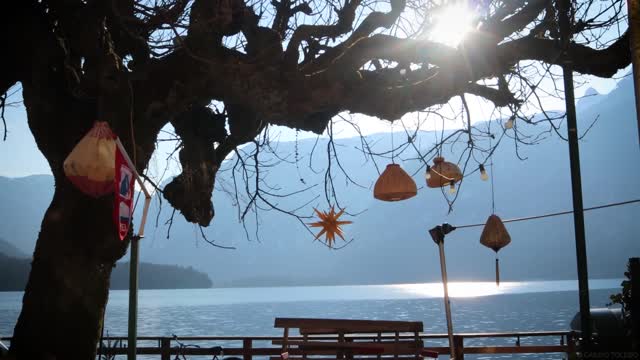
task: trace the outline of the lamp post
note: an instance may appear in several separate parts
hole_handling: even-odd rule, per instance
[[[448,291],[448,285],[444,247],[444,243],[445,235],[456,229],[455,227],[447,223],[444,223],[429,230],[429,233],[439,249],[439,253],[441,270],[444,293],[444,302],[447,324],[447,328],[451,358],[455,359],[455,353],[453,337],[453,329]]]

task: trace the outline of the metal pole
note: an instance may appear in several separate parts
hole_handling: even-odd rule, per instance
[[[450,301],[448,293],[448,282],[446,268],[446,263],[444,249],[444,243],[445,235],[456,229],[457,228],[449,224],[445,223],[429,230],[429,233],[433,240],[437,245],[439,249],[439,253],[443,286],[444,292],[444,301],[450,350],[451,355],[451,359],[455,359],[455,347],[451,314]]]
[[[637,0],[627,0],[628,8],[629,27],[630,37],[630,48],[634,82],[635,93],[636,115],[640,140],[640,2]]]
[[[583,340],[587,346],[590,342],[591,338],[590,310],[585,233],[581,178],[577,124],[575,104],[572,64],[566,50],[571,42],[571,25],[570,20],[571,0],[558,0],[559,21],[562,43],[565,47],[564,54],[564,59],[562,67],[563,71],[568,134],[573,203],[574,227],[575,235],[580,308],[581,320],[581,329]]]
[[[451,357],[453,360],[455,357],[454,343],[453,334],[453,328],[451,315],[450,302],[448,292],[448,283],[446,267],[446,263],[444,249],[444,241],[439,241],[438,243],[440,262],[444,293],[444,302],[446,317],[447,325],[447,329],[449,341]]]
[[[131,248],[129,280],[129,307],[128,330],[128,345],[127,360],[136,360],[137,340],[137,314],[138,292],[139,256],[139,242],[144,236],[144,231],[150,203],[151,199],[151,195],[147,189],[136,168],[119,138],[116,138],[116,145],[119,149],[128,165],[133,172],[137,183],[139,184],[145,196],[145,199],[142,218],[140,224],[138,235],[132,236],[130,244]]]
[[[131,245],[130,268],[129,291],[128,338],[128,345],[127,360],[136,360],[137,340],[137,311],[138,289],[139,250],[139,236],[133,236],[130,243]]]

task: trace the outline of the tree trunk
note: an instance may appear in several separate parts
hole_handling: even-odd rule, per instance
[[[30,129],[38,147],[48,161],[55,180],[55,190],[53,200],[45,214],[33,256],[32,266],[23,299],[22,310],[15,327],[9,354],[18,359],[94,359],[108,297],[110,274],[117,260],[125,254],[128,241],[120,241],[112,220],[113,196],[108,195],[95,199],[82,193],[72,185],[63,173],[63,161],[96,119],[108,120],[116,130],[128,129],[130,113],[120,114],[100,112],[96,97],[77,91],[76,85],[68,80],[63,57],[54,41],[43,36],[35,38],[42,42],[32,45],[41,49],[42,55],[32,61],[28,77],[22,80],[23,97]],[[123,140],[125,146],[131,142],[126,135]],[[118,110],[117,106],[109,104],[109,109]],[[147,141],[153,143],[155,137],[149,136]],[[148,161],[148,154],[140,157]]]
[[[18,359],[95,359],[96,345],[99,339],[108,296],[110,275],[116,260],[124,255],[126,244],[117,238],[111,215],[112,207],[112,196],[105,196],[96,200],[82,194],[72,186],[63,174],[55,174],[56,186],[53,200],[45,215],[33,257],[32,268],[24,295],[22,311],[16,325],[10,351]]]

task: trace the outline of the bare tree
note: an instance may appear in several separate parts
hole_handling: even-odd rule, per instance
[[[259,137],[270,124],[321,133],[335,116],[345,112],[358,113],[393,121],[408,113],[430,111],[468,93],[481,97],[508,111],[509,116],[532,122],[523,108],[536,105],[542,79],[551,79],[546,91],[554,92],[554,66],[570,60],[576,72],[609,78],[630,63],[629,40],[622,0],[579,0],[573,3],[572,43],[561,43],[557,23],[557,0],[489,0],[467,5],[478,12],[473,28],[456,48],[442,43],[431,37],[436,13],[454,1],[422,0],[308,0],[64,0],[5,0],[0,13],[4,47],[0,84],[2,106],[11,87],[20,82],[29,125],[38,146],[48,162],[55,179],[55,194],[42,222],[23,305],[11,345],[11,355],[21,359],[86,359],[94,357],[108,294],[110,273],[116,261],[124,255],[129,240],[118,242],[111,221],[112,202],[109,197],[92,199],[77,191],[65,177],[61,166],[68,153],[96,120],[108,121],[125,145],[140,170],[147,167],[161,129],[170,122],[180,139],[179,160],[183,171],[164,188],[163,197],[189,221],[206,227],[214,215],[211,194],[220,163],[247,142],[255,142],[254,161],[267,143]],[[470,126],[456,133],[448,140],[468,139],[470,157],[474,150],[473,136],[490,136]],[[268,203],[268,190],[257,185],[248,191],[249,206]],[[225,106],[218,113],[208,108],[213,100]],[[536,141],[516,130],[516,141]],[[254,180],[260,182],[258,161],[253,162]],[[413,145],[409,140],[395,151]],[[332,172],[341,167],[334,161]]]

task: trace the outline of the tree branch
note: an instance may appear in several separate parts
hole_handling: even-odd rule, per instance
[[[358,27],[353,32],[348,39],[333,48],[327,49],[325,53],[305,67],[305,72],[309,73],[317,71],[326,67],[337,58],[341,57],[345,52],[355,44],[365,39],[376,30],[380,28],[389,28],[394,24],[405,9],[406,5],[406,0],[391,0],[391,10],[387,13],[378,12],[376,11],[369,14]]]
[[[629,48],[629,35],[628,31],[607,48],[597,50],[581,44],[571,43],[564,55],[562,47],[559,41],[527,37],[508,42],[498,46],[496,56],[505,65],[512,65],[523,60],[536,60],[551,64],[560,65],[565,61],[571,61],[574,71],[584,74],[588,74],[603,77],[611,77],[618,71],[629,65],[631,61],[631,56]]]
[[[529,0],[522,8],[521,10],[509,17],[503,20],[505,14],[500,14],[499,18],[493,18],[483,23],[479,29],[480,32],[490,33],[495,36],[496,39],[503,39],[511,34],[512,34],[523,29],[537,18],[550,2],[549,0]]]
[[[289,28],[289,20],[298,13],[303,13],[307,15],[312,15],[312,10],[308,2],[303,2],[293,7],[292,6],[294,2],[290,0],[272,0],[271,3],[276,9],[276,13],[271,28],[279,34],[282,39],[285,39],[286,32]]]
[[[331,38],[336,38],[349,32],[352,28],[353,23],[355,19],[355,13],[357,8],[360,4],[362,0],[346,0],[345,6],[341,9],[336,11],[338,18],[337,22],[332,25],[301,25],[295,30],[287,47],[285,54],[285,64],[290,67],[294,67],[298,62],[300,44],[304,41],[308,41],[311,39],[317,39],[326,37]]]

